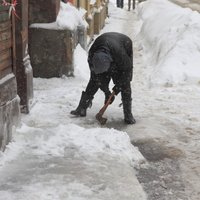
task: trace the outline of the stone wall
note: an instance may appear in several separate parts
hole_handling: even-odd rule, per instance
[[[11,74],[6,77],[5,78],[0,80],[0,150],[4,150],[5,149],[7,144],[11,141],[12,137],[13,129],[15,127],[19,124],[20,118],[20,113],[19,98],[17,95],[17,91],[16,80],[14,75]]]
[[[73,75],[73,53],[76,43],[76,36],[75,38],[76,33],[69,30],[51,30],[39,28],[29,28],[29,52],[31,60],[33,71],[33,76],[36,77],[46,78],[57,77],[61,77],[62,75],[71,76]]]

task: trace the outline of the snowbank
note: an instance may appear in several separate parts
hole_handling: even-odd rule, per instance
[[[138,15],[143,22],[143,24],[139,35],[142,39],[142,44],[144,48],[146,60],[146,65],[152,65],[154,70],[151,72],[150,85],[152,86],[159,85],[172,86],[178,84],[199,83],[200,79],[200,14],[187,8],[182,8],[166,0],[149,0],[138,5]]]
[[[32,137],[28,142],[34,152],[34,155],[42,156],[46,155],[47,156],[49,155],[59,157],[63,157],[67,151],[71,148],[77,148],[80,154],[83,154],[87,157],[98,157],[98,153],[103,153],[108,155],[112,157],[116,157],[121,160],[127,161],[129,163],[136,165],[144,161],[143,157],[136,147],[135,147],[130,143],[130,139],[127,133],[113,129],[101,128],[93,128],[87,129],[74,124],[70,124],[64,125],[59,124],[59,125],[53,128],[45,130],[47,131],[45,132],[40,129],[35,128],[35,135],[37,132],[37,137],[35,137],[35,142]],[[29,132],[34,129],[27,126],[23,124],[19,132],[24,133],[30,128]]]
[[[80,77],[78,78],[86,81],[90,80],[89,79],[90,73],[89,66],[87,60],[87,56],[88,58],[87,52],[79,45],[81,44],[78,44],[75,49],[74,52],[74,73],[75,77]]]

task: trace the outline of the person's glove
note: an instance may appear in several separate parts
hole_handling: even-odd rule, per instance
[[[108,100],[111,95],[111,94],[110,90],[109,92],[105,93],[105,99],[104,104],[106,104]],[[110,104],[112,104],[113,100],[114,102],[115,97],[113,96],[111,99]]]
[[[117,85],[116,85],[111,89],[115,92],[115,96],[116,95],[120,94],[118,93],[121,92],[122,89],[121,86]]]

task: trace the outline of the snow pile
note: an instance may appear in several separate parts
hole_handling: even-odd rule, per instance
[[[118,159],[125,160],[133,164],[137,164],[145,160],[137,149],[130,143],[130,139],[128,135],[124,132],[118,131],[114,129],[99,128],[95,128],[87,129],[74,124],[61,125],[61,124],[53,128],[47,128],[45,132],[40,129],[36,128],[34,132],[35,136],[34,135],[35,139],[32,138],[29,140],[27,145],[33,150],[33,154],[40,156],[49,155],[59,157],[63,157],[66,151],[68,152],[72,149],[78,149],[79,154],[86,156],[98,156],[98,153],[106,154],[112,157],[117,157]],[[19,131],[21,135],[21,133],[26,132],[29,127],[24,124]]]
[[[68,3],[66,4],[61,2],[61,6],[60,11],[57,17],[57,25],[59,29],[66,29],[75,30],[77,26],[82,26],[87,27],[87,23],[86,22],[83,18],[84,15],[86,11],[83,9],[80,10],[80,11],[75,8],[75,7]]]
[[[79,26],[87,27],[88,25],[84,18],[84,16],[86,12],[86,10],[82,9],[79,10],[71,4],[69,3],[65,3],[61,2],[60,6],[60,10],[58,14],[56,22],[50,23],[35,23],[30,26],[32,28],[40,28],[56,30],[66,30],[64,29],[75,30]]]
[[[75,77],[78,77],[86,81],[90,80],[89,79],[90,72],[89,70],[89,66],[87,60],[87,56],[88,58],[87,52],[78,44],[76,48],[75,49],[73,57],[74,55],[74,73]]]
[[[200,79],[200,15],[190,9],[185,9],[178,6],[166,0],[150,0],[139,4],[138,9],[138,15],[144,22],[141,29],[140,34],[146,55],[147,66],[149,65],[153,66],[154,70],[152,72],[150,80],[150,84],[154,86],[157,85],[161,85],[170,86],[178,84],[199,83]]]

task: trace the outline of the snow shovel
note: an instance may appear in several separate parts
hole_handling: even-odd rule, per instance
[[[105,111],[110,103],[115,94],[115,92],[113,91],[106,103],[100,110],[96,115],[96,119],[100,122],[101,125],[105,125],[107,121],[107,118],[104,118],[103,115]]]

